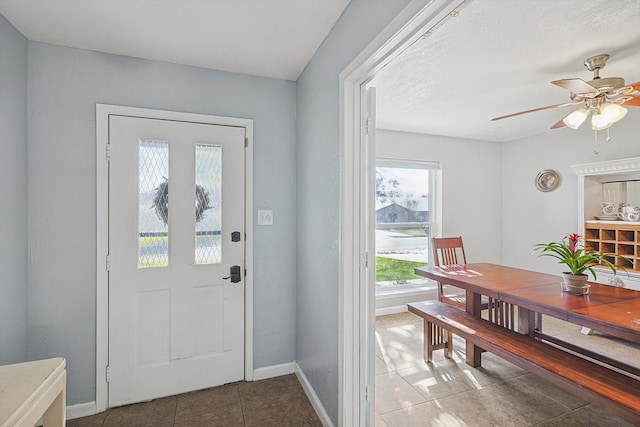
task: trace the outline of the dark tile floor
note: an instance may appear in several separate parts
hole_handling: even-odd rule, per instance
[[[294,374],[274,378],[252,382],[240,382],[204,390],[158,399],[152,401],[115,408],[92,416],[67,421],[67,427],[132,427],[136,426],[171,427],[288,427],[321,427],[322,424]]]

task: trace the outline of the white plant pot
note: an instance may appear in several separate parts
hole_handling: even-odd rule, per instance
[[[561,273],[563,278],[562,289],[563,291],[581,295],[589,292],[590,285],[586,284],[588,279],[588,275],[584,274],[580,275],[574,275],[568,272]]]

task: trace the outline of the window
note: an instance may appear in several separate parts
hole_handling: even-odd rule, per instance
[[[168,194],[169,160],[169,145],[168,141],[152,140],[140,140],[138,165],[139,169],[138,196],[138,268],[159,267],[164,267],[168,266],[169,241],[168,236],[169,213]]]
[[[211,264],[220,263],[222,259],[221,233],[222,227],[221,195],[222,191],[222,145],[196,144],[195,151],[195,258],[195,264]]]
[[[414,274],[414,268],[429,264],[430,239],[435,226],[436,199],[435,192],[437,176],[436,172],[439,168],[439,164],[435,162],[406,161],[382,159],[376,159],[376,231],[375,235],[376,249],[376,288],[381,289],[399,286],[425,285],[425,279]]]

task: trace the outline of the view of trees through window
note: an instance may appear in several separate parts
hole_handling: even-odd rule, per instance
[[[414,275],[414,268],[426,265],[428,261],[428,244],[430,236],[429,217],[429,170],[421,167],[409,167],[387,166],[379,163],[376,171],[376,284],[381,287],[410,284],[414,281],[422,281],[421,277]]]

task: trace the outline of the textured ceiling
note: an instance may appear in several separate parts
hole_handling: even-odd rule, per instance
[[[509,141],[549,132],[549,127],[571,111],[572,107],[547,110],[493,122],[492,117],[569,101],[569,92],[548,83],[553,80],[576,77],[591,81],[592,75],[583,65],[585,58],[606,52],[612,57],[600,75],[624,77],[629,84],[640,80],[640,0],[467,0],[457,17],[451,17],[403,53],[372,81],[378,92],[378,128],[492,141]],[[0,12],[30,40],[105,52],[254,75],[296,80],[350,0],[0,0]],[[631,107],[625,120],[639,120],[640,107]],[[578,130],[563,128],[553,132],[592,132],[586,123]]]
[[[457,17],[451,17],[437,29],[414,44],[383,70],[371,83],[377,90],[377,124],[379,128],[492,141],[509,141],[549,132],[553,124],[577,107],[566,107],[533,113],[494,122],[490,118],[530,109],[569,101],[569,92],[548,82],[554,80],[576,77],[589,81],[594,76],[583,65],[585,58],[606,52],[612,56],[600,74],[604,77],[624,77],[627,84],[640,81],[640,0],[470,0],[461,8]],[[552,132],[593,132],[587,122],[578,130],[562,128]],[[626,120],[639,120],[640,107],[630,107]]]
[[[0,0],[0,13],[30,40],[59,45],[240,73],[292,80],[297,79],[350,0]]]

